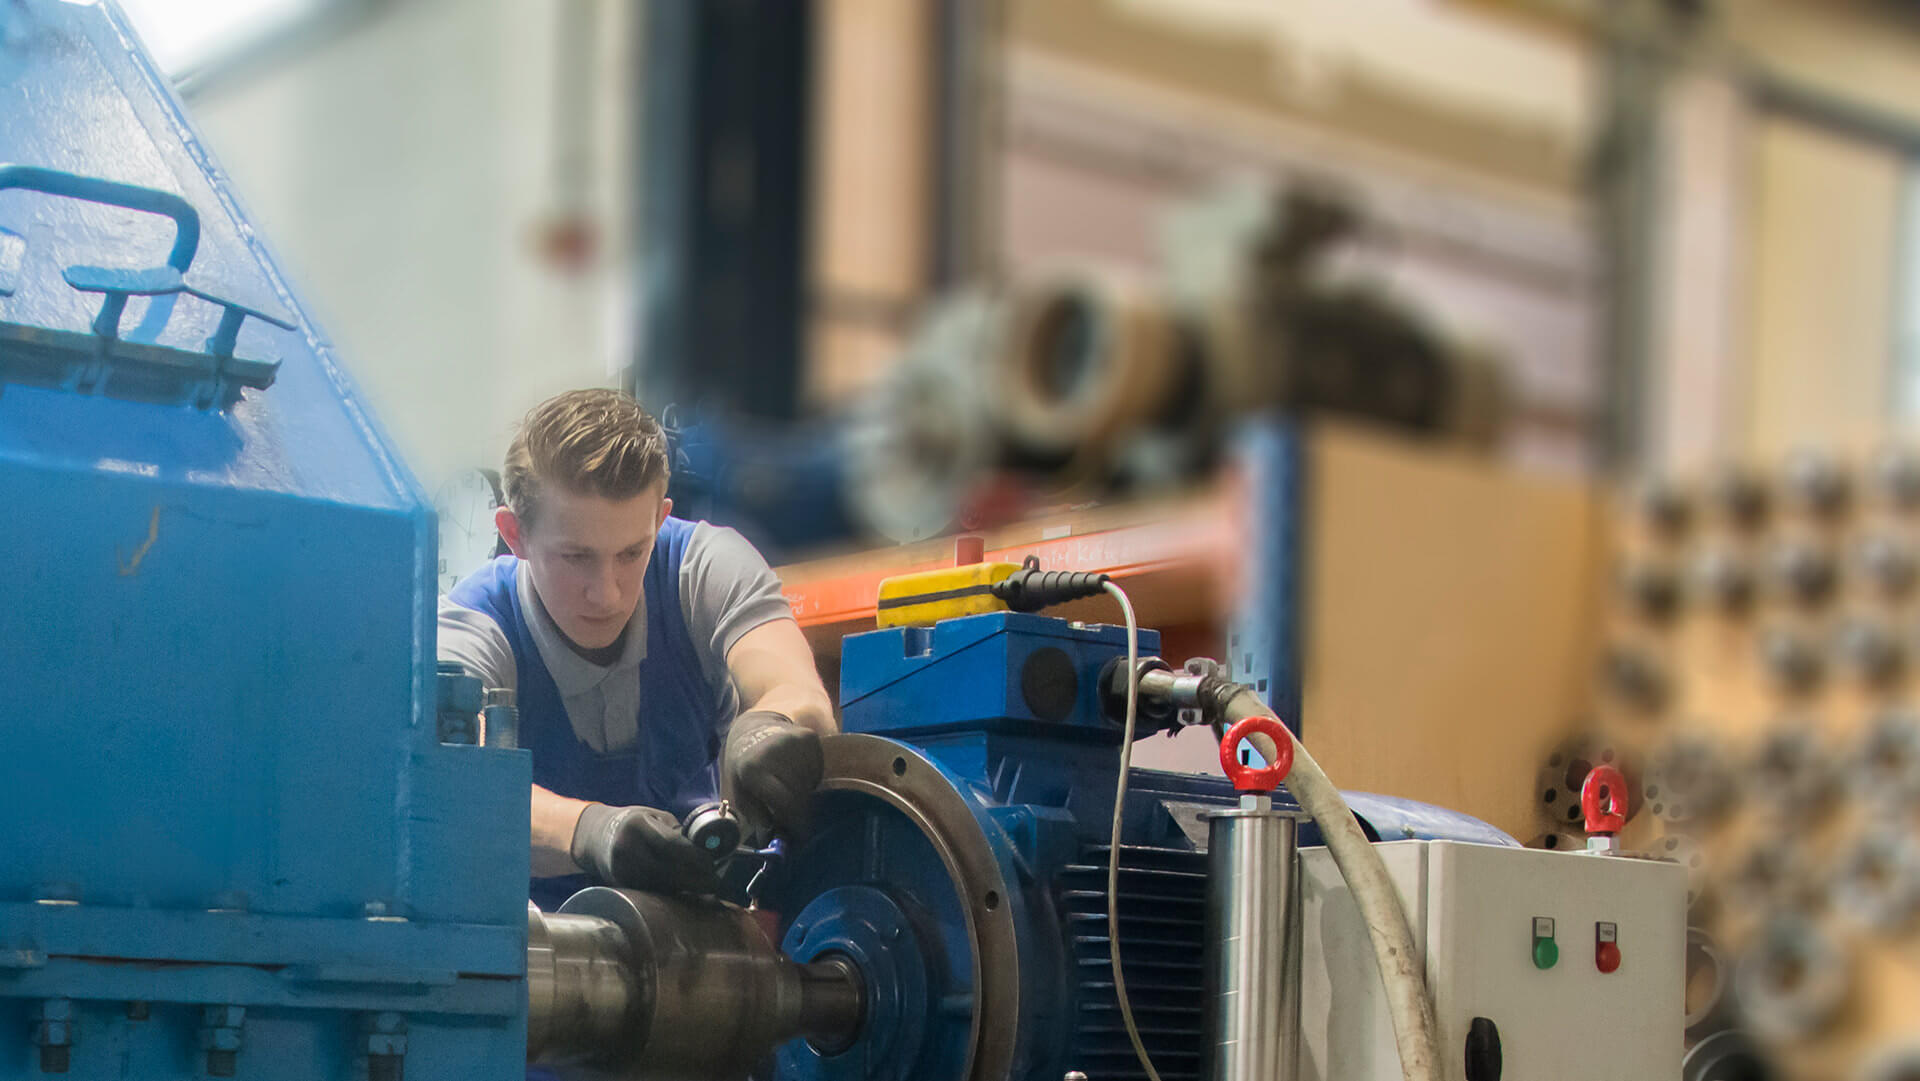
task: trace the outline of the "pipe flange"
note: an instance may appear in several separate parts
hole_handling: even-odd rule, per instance
[[[965,292],[940,303],[916,332],[907,350],[888,374],[855,400],[841,435],[846,461],[846,488],[850,505],[867,527],[895,542],[916,542],[946,532],[994,457],[993,440],[979,373],[980,366],[1001,347],[1005,318],[1003,306],[980,292]]]
[[[1905,670],[1907,659],[1905,645],[1891,628],[1879,620],[1861,616],[1853,616],[1843,621],[1834,636],[1834,650],[1843,668],[1862,685],[1870,689],[1883,689],[1896,682]]]
[[[1920,573],[1920,563],[1912,545],[1899,535],[1885,531],[1876,531],[1862,538],[1855,548],[1854,560],[1860,574],[1882,598],[1889,600],[1900,600],[1910,595]]]
[[[1003,347],[986,361],[995,392],[987,399],[989,410],[1014,458],[1043,472],[1058,471],[1078,459],[1104,456],[1123,433],[1141,424],[1174,392],[1179,374],[1179,342],[1169,313],[1150,289],[1121,275],[1068,272],[1023,285],[1011,297]]]
[[[1653,625],[1662,626],[1671,624],[1681,611],[1683,594],[1681,577],[1673,564],[1667,560],[1647,557],[1629,561],[1620,569],[1619,588],[1635,615]]]
[[[1650,853],[1656,857],[1676,863],[1685,869],[1687,876],[1687,909],[1692,912],[1707,897],[1710,890],[1710,877],[1705,853],[1697,841],[1687,835],[1669,834],[1656,840],[1650,847]]]
[[[1743,465],[1729,464],[1719,469],[1708,484],[1708,499],[1721,520],[1734,530],[1745,533],[1757,531],[1767,523],[1772,503],[1771,494],[1765,481],[1758,473]]]
[[[1888,810],[1905,810],[1920,805],[1920,715],[1907,708],[1891,708],[1876,714],[1863,735],[1850,763],[1851,786],[1871,803]]]
[[[1613,742],[1589,735],[1581,735],[1566,740],[1553,749],[1537,775],[1535,788],[1537,805],[1557,832],[1565,830],[1584,837],[1584,820],[1581,809],[1581,791],[1589,772],[1597,765],[1610,765],[1620,769],[1628,777],[1629,791],[1637,790],[1639,770]],[[1629,801],[1628,820],[1632,820],[1640,811],[1639,801]],[[1584,842],[1574,844],[1576,849],[1583,848]]]
[[[925,957],[911,923],[888,893],[869,884],[834,888],[818,896],[793,920],[782,942],[781,951],[796,962],[806,963],[837,956],[849,960],[860,973],[866,992],[865,1022],[856,1038],[845,1047],[822,1048],[807,1040],[794,1040],[778,1049],[779,1076],[858,1080],[878,1076],[871,1068],[877,1063],[912,1063],[920,1053],[928,1007]]]
[[[1812,519],[1823,522],[1838,521],[1849,509],[1853,500],[1853,486],[1851,478],[1841,462],[1828,454],[1811,448],[1800,448],[1790,453],[1783,466],[1781,482],[1787,504],[1794,510]]]
[[[1601,683],[1616,700],[1643,714],[1652,715],[1663,711],[1673,698],[1673,677],[1659,658],[1649,649],[1630,642],[1616,642],[1607,648],[1601,660]]]
[[[823,894],[850,886],[872,886],[925,925],[949,928],[946,934],[918,939],[926,953],[927,1013],[918,1057],[817,1056],[803,1069],[782,1076],[825,1080],[843,1063],[859,1059],[859,1077],[876,1081],[916,1076],[940,1062],[943,1075],[955,1077],[1006,1077],[1040,1035],[1029,1020],[1021,973],[1046,943],[1026,941],[1030,899],[1020,888],[1013,846],[986,805],[972,800],[968,784],[911,746],[871,734],[841,734],[822,741],[826,770],[814,804],[815,833],[786,860],[781,877],[763,898],[776,911],[805,914]],[[869,1000],[885,998],[886,988],[868,986]]]
[[[1744,779],[1748,801],[1774,817],[1800,823],[1818,819],[1832,809],[1838,789],[1838,768],[1810,719],[1793,717],[1777,720],[1756,749]]]
[[[1831,601],[1837,590],[1839,577],[1835,559],[1827,548],[1811,539],[1802,537],[1790,537],[1774,543],[1767,556],[1768,575],[1773,591],[1782,598],[1804,610],[1816,609]]]
[[[1910,447],[1888,446],[1875,453],[1870,468],[1875,493],[1882,505],[1898,513],[1912,513],[1920,510],[1920,454]]]
[[[1702,736],[1684,733],[1676,735],[1653,753],[1645,770],[1641,789],[1644,802],[1654,815],[1665,821],[1678,824],[1715,821],[1728,809],[1737,793],[1730,768],[1718,744]]]
[[[1749,914],[1762,914],[1780,912],[1804,912],[1814,907],[1821,898],[1804,855],[1797,849],[1777,838],[1770,837],[1748,845],[1734,857],[1718,891],[1730,908]]]
[[[1850,960],[1842,947],[1803,917],[1785,914],[1767,921],[1751,947],[1735,963],[1734,990],[1741,1013],[1755,1033],[1771,1041],[1798,1041],[1818,1034],[1833,1022],[1849,999],[1853,978]]]
[[[1920,910],[1920,840],[1903,828],[1884,823],[1867,830],[1842,853],[1830,886],[1835,907],[1865,928],[1882,933],[1897,933],[1910,927]]]
[[[1709,1036],[1692,1047],[1682,1061],[1682,1081],[1773,1081],[1778,1075],[1749,1036],[1739,1031],[1722,1031]]]
[[[1727,990],[1731,979],[1730,966],[1710,934],[1700,927],[1688,927],[1686,939],[1686,961],[1685,1034],[1689,1041],[1703,1040],[1724,1027],[1728,1002]]]
[[[1685,537],[1694,519],[1694,502],[1692,494],[1682,483],[1671,477],[1657,476],[1645,479],[1635,489],[1633,500],[1638,516],[1650,534],[1664,541],[1677,542]]]
[[[1821,651],[1809,634],[1787,623],[1774,623],[1762,629],[1758,639],[1759,660],[1774,687],[1785,694],[1804,695],[1818,688],[1824,678],[1825,668]]]
[[[1688,571],[1691,588],[1709,609],[1729,618],[1738,617],[1752,610],[1758,590],[1756,575],[1749,561],[1738,552],[1727,546],[1710,546],[1701,549],[1694,557]]]

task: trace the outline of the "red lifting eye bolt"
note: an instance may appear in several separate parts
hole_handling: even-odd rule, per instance
[[[1223,770],[1237,791],[1251,793],[1270,793],[1284,781],[1293,764],[1294,750],[1292,736],[1277,719],[1257,715],[1240,720],[1229,729],[1220,744],[1220,760]],[[1246,738],[1257,733],[1267,735],[1276,748],[1276,758],[1265,767],[1255,768],[1240,762],[1237,749]]]
[[[1610,765],[1602,765],[1591,769],[1582,785],[1581,800],[1589,852],[1608,853],[1618,850],[1616,835],[1625,825],[1628,807],[1628,785],[1620,769]]]

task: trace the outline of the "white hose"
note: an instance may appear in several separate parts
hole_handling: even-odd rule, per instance
[[[1121,849],[1124,802],[1130,770],[1131,750],[1137,722],[1138,683],[1138,628],[1133,608],[1123,588],[1109,581],[1102,587],[1117,600],[1123,610],[1128,640],[1127,669],[1131,676],[1128,681],[1125,715],[1111,825],[1110,851],[1107,872],[1107,900],[1109,956],[1117,1003],[1124,1026],[1136,1055],[1150,1081],[1162,1081],[1143,1042],[1132,1010],[1122,970],[1120,929],[1118,909],[1118,874]]]
[[[1437,1081],[1440,1075],[1435,1021],[1424,977],[1424,965],[1398,894],[1380,857],[1366,837],[1340,793],[1298,739],[1293,741],[1293,763],[1285,781],[1287,790],[1313,818],[1364,919],[1383,980],[1405,1081]],[[1274,716],[1251,690],[1244,690],[1226,705],[1230,724],[1249,716]],[[1278,750],[1264,733],[1256,733],[1247,738],[1268,762],[1277,761]]]

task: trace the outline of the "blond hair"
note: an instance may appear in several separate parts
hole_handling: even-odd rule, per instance
[[[617,500],[634,497],[669,476],[665,436],[659,424],[631,396],[615,390],[598,388],[569,391],[540,403],[527,413],[508,449],[502,474],[505,502],[524,525],[536,518],[542,493],[549,484],[569,492]]]

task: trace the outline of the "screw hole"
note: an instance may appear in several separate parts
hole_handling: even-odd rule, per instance
[[[893,760],[892,767],[892,772],[897,777],[904,776],[907,766],[906,760],[902,757],[897,757]]]
[[[1544,802],[1551,804],[1556,801],[1558,794],[1557,789],[1547,789],[1543,795]]]
[[[997,891],[988,890],[983,899],[984,907],[989,911],[993,911],[998,908],[1000,901],[1000,897]]]

